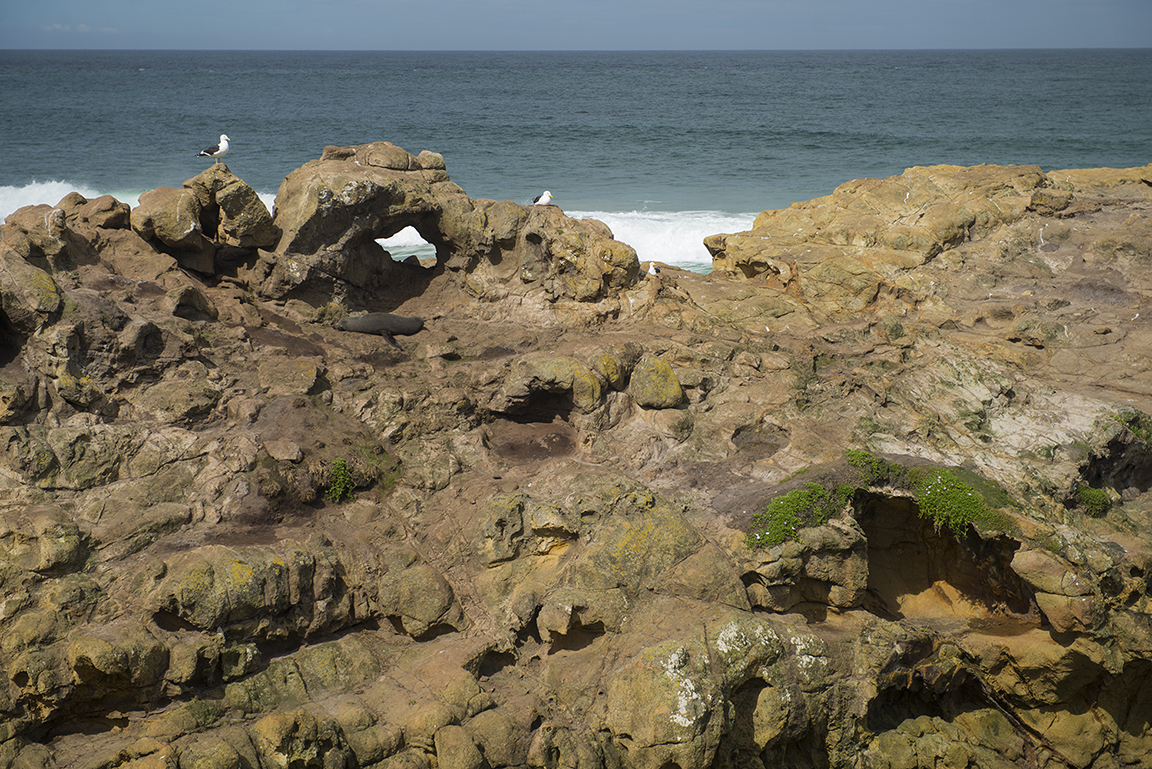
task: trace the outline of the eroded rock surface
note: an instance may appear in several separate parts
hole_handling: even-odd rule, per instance
[[[642,277],[634,253],[596,222],[569,219],[559,209],[471,199],[449,179],[441,157],[381,144],[332,149],[286,178],[270,225],[240,226],[228,200],[241,183],[217,165],[166,198],[200,197],[192,247],[159,237],[158,203],[132,213],[109,197],[21,209],[0,233],[0,767],[384,767],[388,769],[811,767],[1134,767],[1152,764],[1152,555],[1152,400],[1151,171],[936,167],[844,185],[828,198],[761,215],[750,232],[709,238],[718,269],[706,277],[673,269]],[[424,329],[395,340],[337,330],[339,319],[363,310],[423,318]],[[435,264],[394,263],[374,240],[412,225],[438,249]]]
[[[616,313],[619,309],[616,294],[637,282],[639,264],[634,249],[613,239],[608,227],[597,221],[571,219],[555,206],[523,206],[507,201],[473,200],[448,177],[442,156],[427,151],[416,157],[387,142],[348,147],[327,147],[322,157],[287,175],[277,195],[275,226],[282,232],[278,245],[261,259],[259,293],[272,298],[296,296],[313,302],[403,282],[413,266],[395,265],[376,241],[411,227],[437,249],[437,267],[457,276],[457,282],[482,301],[501,301],[533,294],[547,302],[603,304],[596,314]],[[591,307],[575,307],[571,311],[588,314]]]

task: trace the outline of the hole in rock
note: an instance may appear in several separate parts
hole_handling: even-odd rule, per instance
[[[731,440],[740,452],[749,453],[770,457],[790,442],[790,436],[786,431],[774,425],[755,424],[739,426],[732,435]]]
[[[422,633],[416,635],[405,628],[404,622],[404,618],[398,615],[389,615],[387,619],[396,634],[408,636],[419,642],[427,642],[451,633],[457,632],[456,628],[449,624],[443,623],[436,624],[430,627]]]
[[[893,688],[882,691],[869,704],[865,722],[869,731],[876,733],[895,729],[905,722],[923,716],[940,718],[951,723],[958,715],[988,708],[990,704],[977,682],[965,680],[946,692],[934,692],[918,680],[913,680],[912,685],[906,688]]]
[[[755,740],[757,736],[756,711],[761,694],[769,685],[761,678],[753,678],[741,685],[730,697],[733,715],[730,736],[734,748],[738,750],[745,750],[761,747]],[[761,737],[764,730],[761,728]]]
[[[983,540],[970,529],[964,537],[958,537],[946,530],[936,531],[931,521],[920,517],[918,506],[910,499],[868,494],[862,496],[858,520],[868,540],[868,591],[890,612],[898,617],[974,619],[1031,614],[1031,592],[1009,566],[1018,544],[1002,538]]]
[[[435,246],[429,242],[412,226],[408,226],[390,237],[376,239],[376,242],[390,254],[393,261],[398,262],[404,262],[413,257],[420,262],[421,266],[427,267],[435,265],[437,255]]]
[[[131,720],[126,716],[97,716],[76,716],[64,719],[51,725],[44,733],[44,737],[51,739],[58,739],[72,736],[95,737],[113,732],[118,732],[127,727]]]
[[[575,626],[566,634],[553,634],[549,651],[550,655],[562,651],[579,651],[588,647],[605,634],[603,622],[597,621],[586,626]]]
[[[1123,495],[1125,491],[1144,493],[1152,489],[1152,449],[1125,429],[1105,445],[1098,453],[1092,455],[1083,476],[1085,484],[1093,488],[1111,487]]]
[[[482,656],[478,668],[478,678],[483,679],[489,678],[516,664],[516,656],[510,652],[489,651]]]
[[[508,418],[523,423],[537,422],[541,423],[552,422],[558,419],[567,422],[574,407],[574,403],[570,389],[557,392],[539,391],[533,392],[527,401],[514,410],[504,414]]]
[[[23,339],[18,335],[5,314],[0,311],[0,371],[12,363],[17,361],[20,350],[23,345]]]
[[[157,610],[153,615],[153,620],[159,628],[167,632],[189,631],[194,632],[200,632],[202,629],[175,614],[165,609]]]
[[[542,642],[537,620],[539,612],[539,607],[537,607],[531,619],[521,628],[517,632],[517,639],[516,643],[517,647],[522,647],[530,643],[539,646]]]
[[[419,642],[428,642],[445,635],[458,632],[454,626],[446,623],[439,623],[431,627],[423,633],[417,636],[413,636],[413,639]]]

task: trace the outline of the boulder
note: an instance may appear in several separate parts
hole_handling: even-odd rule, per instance
[[[272,769],[288,769],[295,767],[306,769],[347,766],[354,758],[354,754],[345,742],[342,731],[334,720],[329,718],[318,718],[303,708],[292,711],[272,714],[259,719],[249,730],[262,766]]]
[[[215,256],[221,245],[249,249],[269,247],[276,241],[272,218],[266,207],[252,188],[230,172],[224,164],[216,164],[185,182],[181,189],[161,187],[140,195],[140,205],[131,212],[131,227],[144,239],[171,253],[183,267],[207,274],[215,273]]]
[[[189,190],[160,187],[141,194],[139,204],[132,212],[132,227],[142,238],[171,252],[181,266],[206,274],[213,274],[215,270],[215,246],[205,234],[200,219],[200,207],[196,195]]]
[[[64,295],[55,281],[49,273],[31,263],[10,247],[0,244],[0,327],[7,326],[4,330],[10,333],[15,332],[24,336],[36,330],[52,316],[59,312],[63,305]]]
[[[632,372],[628,392],[637,404],[644,407],[658,409],[673,408],[681,404],[684,399],[683,390],[675,372],[667,361],[657,356],[645,356],[636,365]]]

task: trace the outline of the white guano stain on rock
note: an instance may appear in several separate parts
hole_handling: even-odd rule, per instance
[[[745,650],[751,645],[748,638],[735,622],[730,622],[720,630],[717,639],[717,647],[722,654],[726,655],[734,651],[740,651]]]
[[[663,668],[667,676],[677,688],[676,706],[669,718],[673,723],[683,728],[691,728],[699,719],[701,714],[706,711],[707,704],[697,689],[695,683],[685,671],[688,661],[688,651],[681,646],[664,661]]]

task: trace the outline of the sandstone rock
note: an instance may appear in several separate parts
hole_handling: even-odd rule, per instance
[[[1056,633],[1065,633],[1085,631],[1093,627],[1097,612],[1093,599],[1087,596],[1073,597],[1037,592],[1035,597],[1038,607],[1047,619]]]
[[[263,202],[251,187],[238,178],[232,175],[222,165],[210,168],[190,181],[204,209],[208,211],[210,217],[218,208],[219,224],[214,239],[220,243],[244,249],[267,248],[275,243],[276,237],[271,216]]]
[[[1064,596],[1082,596],[1090,593],[1090,589],[1069,567],[1053,554],[1038,550],[1019,550],[1013,558],[1012,563],[1013,570],[1039,591]]]
[[[841,186],[831,196],[758,215],[751,232],[711,237],[706,242],[716,269],[748,277],[768,272],[778,275],[783,286],[794,286],[823,317],[843,320],[874,305],[882,285],[973,236],[1020,219],[1031,200],[1031,193],[1048,182],[1035,166],[981,166],[975,167],[937,166],[910,168],[897,178],[856,180]],[[964,191],[964,203],[955,202],[956,191]]]
[[[229,275],[201,281],[127,228],[123,204],[68,195],[58,206],[22,209],[2,229],[0,391],[0,764],[91,767],[439,765],[597,769],[783,765],[809,755],[830,766],[1009,766],[1058,752],[1071,764],[1147,765],[1152,749],[1146,720],[1152,688],[1147,493],[1152,385],[1148,383],[1148,169],[1053,172],[999,167],[913,169],[893,179],[849,183],[827,199],[761,215],[751,233],[707,239],[734,270],[705,276],[674,270],[632,285],[628,252],[602,226],[504,201],[473,200],[449,180],[441,157],[382,144],[334,149],[296,173],[276,209],[285,234],[252,263],[226,251]],[[750,519],[782,491],[817,482],[849,493],[845,510],[768,550],[745,547]],[[352,308],[420,316],[426,324],[417,355],[334,332],[330,323]],[[218,167],[193,192],[221,210],[200,228],[216,245],[259,229],[231,215],[226,174]],[[435,243],[436,267],[391,264],[368,242],[408,222]],[[987,507],[968,524],[969,496],[925,498],[911,479],[921,467],[945,468]],[[354,503],[323,499],[337,456],[357,479]],[[637,405],[646,379],[680,388],[674,406]],[[1095,519],[1073,500],[1087,486],[1112,504]]]
[[[420,637],[439,624],[455,625],[461,621],[460,611],[449,583],[434,567],[426,563],[419,563],[414,553],[399,550],[389,555],[388,571],[381,580],[378,589],[381,612],[386,616],[395,618],[405,633],[414,637]]]
[[[680,405],[684,398],[682,387],[670,365],[664,359],[654,356],[646,356],[638,362],[633,370],[628,390],[634,401],[640,406],[659,409],[670,408]]]
[[[514,559],[519,553],[519,541],[524,532],[523,514],[527,499],[522,495],[496,497],[489,502],[486,515],[481,523],[476,543],[478,554],[482,562],[490,566],[497,563]]]
[[[162,681],[168,662],[168,649],[141,627],[129,625],[120,626],[110,625],[102,628],[76,632],[71,637],[68,646],[68,663],[73,680],[85,699],[96,699],[125,691],[143,693]]]
[[[28,401],[28,397],[23,386],[19,384],[4,381],[0,381],[0,424],[5,424],[15,420],[23,410]]]
[[[269,440],[264,442],[264,448],[272,458],[278,461],[298,462],[302,459],[303,454],[298,444],[292,441],[280,440]]]
[[[380,722],[376,714],[358,700],[351,701],[343,700],[337,706],[335,716],[342,729],[349,747],[353,751],[357,763],[362,766],[374,764],[393,754],[402,743],[402,734],[399,729],[391,728]]]
[[[241,760],[240,754],[227,742],[219,738],[207,737],[196,741],[182,751],[179,761],[179,769],[226,769],[240,764]]]
[[[522,412],[550,394],[562,394],[570,397],[574,407],[585,413],[593,411],[603,403],[603,382],[592,369],[582,362],[573,358],[538,355],[523,357],[516,362],[499,395],[491,404],[493,410],[514,413]]]
[[[261,387],[269,397],[276,397],[311,394],[319,384],[323,369],[321,361],[310,358],[278,358],[263,362],[259,367],[259,377]]]
[[[405,274],[374,241],[411,226],[437,248],[437,261],[453,273],[459,273],[468,289],[481,296],[495,297],[541,289],[551,297],[595,303],[636,282],[639,265],[633,249],[612,239],[609,229],[595,220],[572,220],[557,209],[525,208],[509,202],[474,201],[447,180],[442,159],[430,153],[418,159],[386,141],[352,147],[327,147],[321,159],[310,163],[286,177],[277,196],[275,227],[282,233],[274,250],[265,259],[262,293],[275,298],[302,291],[306,283],[313,302],[334,293],[339,282],[355,287],[383,286]]]
[[[50,316],[60,311],[63,304],[63,295],[55,281],[48,273],[28,262],[13,250],[0,245],[0,310],[13,329],[25,335],[34,331]]]
[[[219,315],[218,310],[197,287],[185,285],[169,293],[168,298],[172,306],[172,314],[190,320],[216,320]]]
[[[351,751],[347,748],[341,731],[334,721],[327,719],[319,719],[307,711],[300,709],[294,711],[269,715],[256,722],[251,729],[252,738],[263,766],[284,769],[295,767],[322,769],[326,767],[345,765],[352,757]]]
[[[186,182],[180,190],[163,187],[141,194],[139,206],[133,210],[131,218],[132,228],[145,240],[155,242],[170,250],[183,266],[207,274],[214,273],[217,244],[248,248],[270,247],[275,239],[271,216],[253,189],[236,177],[222,163],[212,166]]]
[[[178,379],[159,383],[133,393],[130,397],[132,404],[143,413],[159,421],[180,424],[198,420],[208,415],[216,406],[221,396],[221,391],[210,382],[204,380]]]
[[[447,725],[437,731],[435,735],[435,748],[438,766],[448,769],[480,769],[485,763],[484,755],[480,752],[468,731],[457,725]]]
[[[200,219],[200,206],[195,193],[187,189],[162,187],[140,194],[140,204],[132,211],[132,228],[146,241],[155,242],[172,251],[173,255],[182,266],[206,274],[213,274],[215,270],[215,247],[203,231]]]
[[[527,755],[528,747],[528,732],[517,724],[508,714],[500,709],[493,709],[479,713],[463,725],[481,749],[485,760],[493,768],[515,765]]]

